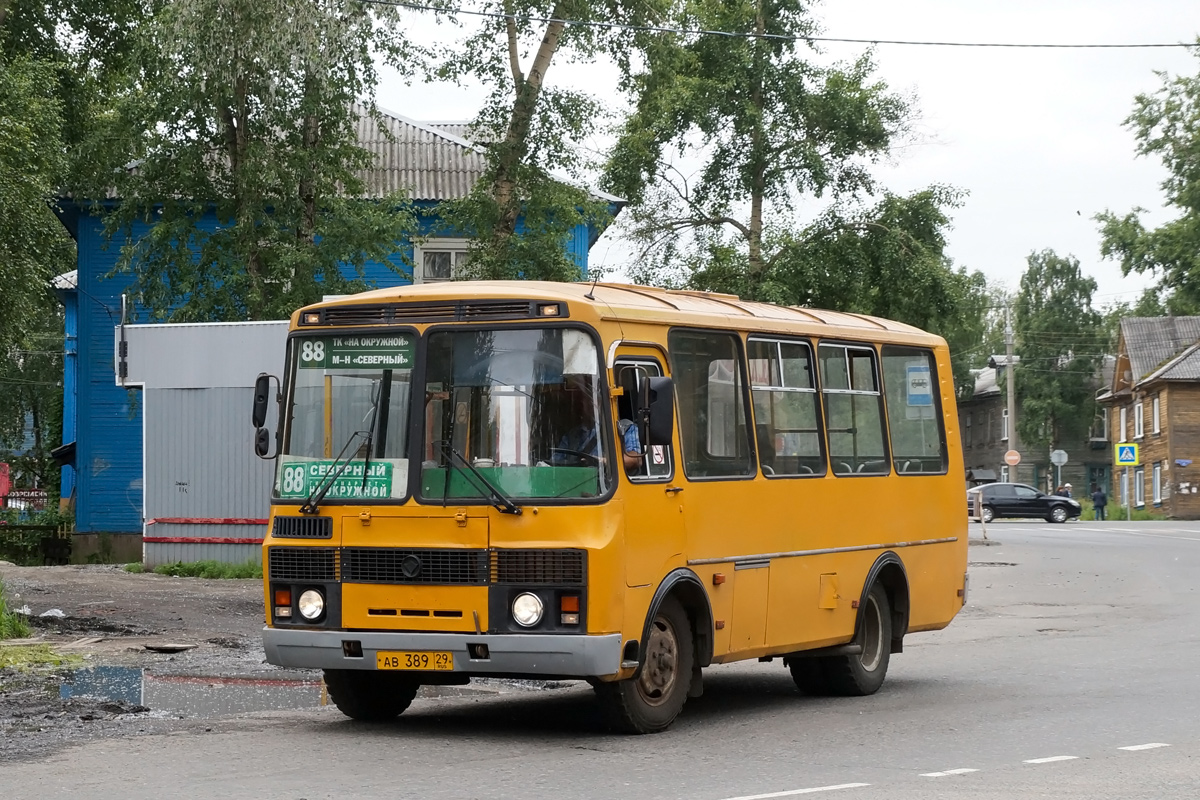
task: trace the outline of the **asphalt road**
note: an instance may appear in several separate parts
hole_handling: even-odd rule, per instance
[[[331,708],[212,722],[210,730],[92,742],[41,761],[0,765],[0,797],[247,798],[678,798],[713,800],[811,796],[856,800],[924,798],[1200,798],[1200,696],[1195,687],[1200,649],[1196,580],[1200,572],[1200,523],[1074,522],[1062,525],[1000,522],[987,526],[994,546],[972,546],[970,604],[946,631],[909,637],[881,693],[869,698],[814,699],[797,694],[781,662],[731,665],[706,671],[706,695],[689,703],[673,729],[655,737],[623,737],[603,733],[587,687],[420,700],[393,725],[365,726],[348,722]]]

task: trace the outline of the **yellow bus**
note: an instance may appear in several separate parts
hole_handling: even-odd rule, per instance
[[[948,349],[943,339],[906,325],[865,316],[747,302],[733,296],[611,284],[514,282],[448,282],[375,291],[304,307],[292,316],[283,380],[260,376],[255,395],[256,452],[277,459],[271,518],[264,544],[265,652],[273,665],[323,669],[330,696],[353,719],[389,719],[407,709],[420,685],[464,683],[477,676],[587,679],[614,728],[641,733],[664,730],[702,689],[702,669],[713,664],[779,658],[803,692],[861,696],[877,691],[907,634],[944,628],[967,600],[967,518],[962,512],[962,462]],[[277,429],[265,427],[272,399],[281,405]]]

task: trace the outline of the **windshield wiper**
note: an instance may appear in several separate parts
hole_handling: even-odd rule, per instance
[[[351,445],[358,437],[369,435],[361,431],[355,431],[330,465],[330,469],[325,480],[320,483],[306,501],[299,509],[300,513],[311,515],[317,513],[319,504],[336,481],[351,463],[351,459],[347,458],[343,463],[342,459]],[[340,463],[340,467],[335,473],[332,469]]]
[[[475,477],[488,489],[494,502],[493,506],[503,513],[522,515],[522,508],[501,492],[472,464],[446,441],[441,441],[441,447],[449,465],[457,469],[462,468],[454,463],[455,458]],[[449,473],[446,477],[446,485],[449,486]],[[476,484],[475,489],[480,488]]]

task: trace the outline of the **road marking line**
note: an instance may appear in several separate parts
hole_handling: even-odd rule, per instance
[[[867,783],[849,783],[845,784],[790,790],[778,792],[728,798],[725,800],[767,800],[770,798],[784,797],[807,794],[844,789],[866,787],[871,785]]]
[[[1148,743],[1144,744],[1131,746],[1121,747],[1117,749],[1128,751],[1137,751],[1146,750],[1165,747],[1169,747],[1171,745],[1164,743]]]
[[[972,773],[979,771],[978,769],[968,768],[959,768],[944,771],[920,774],[923,777],[943,777],[947,776]]]
[[[1050,757],[1026,760],[1022,763],[1033,764],[1039,764],[1071,760],[1079,758],[1075,756],[1053,756],[1055,757]]]
[[[1129,535],[1148,537],[1165,538],[1174,540],[1195,541],[1200,541],[1200,538],[1175,535],[1164,533],[1150,533],[1128,530],[1119,531]]]

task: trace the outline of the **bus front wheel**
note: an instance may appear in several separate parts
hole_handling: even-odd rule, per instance
[[[324,673],[324,680],[331,699],[341,712],[352,719],[364,721],[385,721],[393,719],[407,709],[420,686],[414,679],[405,675],[378,671],[326,669]]]
[[[644,651],[644,662],[635,678],[609,683],[596,683],[595,688],[605,715],[611,727],[624,732],[642,734],[659,732],[667,729],[681,711],[686,699],[693,671],[694,658],[693,641],[689,619],[683,608],[675,598],[668,598],[661,604],[650,625]]]
[[[861,647],[861,652],[854,655],[821,657],[821,669],[831,694],[845,696],[864,696],[876,693],[884,682],[890,659],[892,630],[890,604],[885,589],[881,584],[875,583],[867,594],[861,612],[858,632],[853,642]]]

